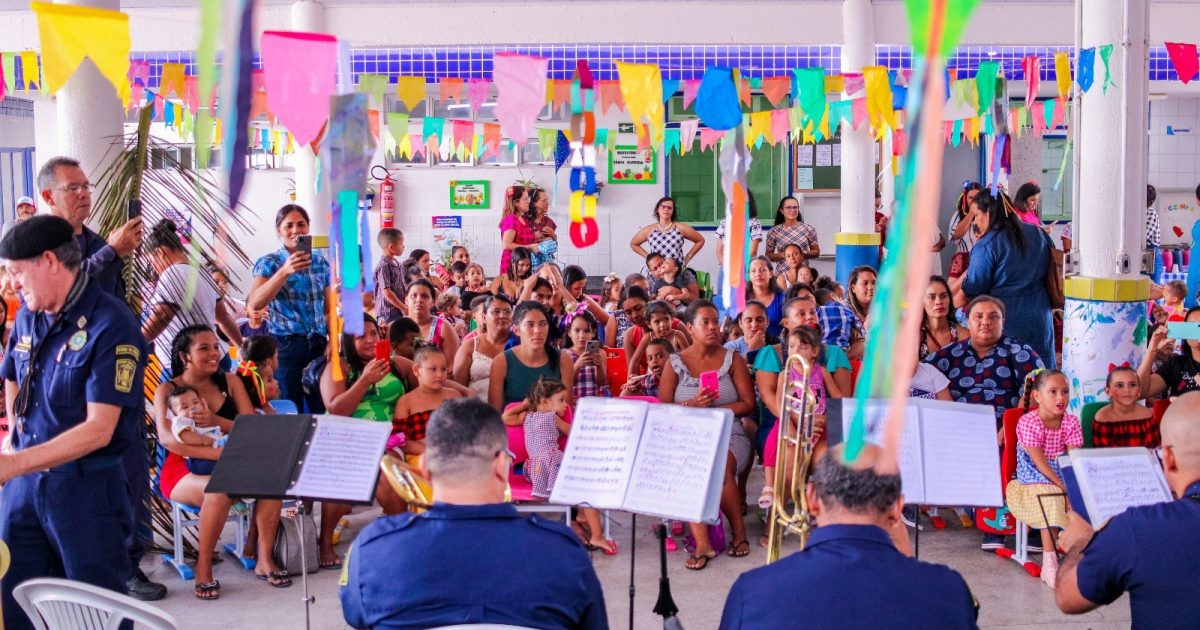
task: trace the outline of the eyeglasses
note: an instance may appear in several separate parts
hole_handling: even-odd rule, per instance
[[[510,461],[515,461],[515,455],[509,448],[505,447],[497,451],[493,456],[498,456],[502,453],[508,457]]]
[[[96,185],[89,183],[82,184],[71,184],[64,186],[54,188],[57,190],[67,192],[71,194],[78,194],[85,191],[91,192],[96,189]]]

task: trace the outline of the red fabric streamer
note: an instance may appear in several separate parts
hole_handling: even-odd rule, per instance
[[[1200,68],[1200,58],[1198,58],[1197,45],[1189,43],[1180,43],[1166,42],[1165,46],[1172,64],[1176,71],[1179,79],[1184,85],[1195,79]]]

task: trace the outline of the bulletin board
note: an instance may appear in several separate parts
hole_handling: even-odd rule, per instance
[[[1161,229],[1161,246],[1191,244],[1191,232],[1193,225],[1200,216],[1200,205],[1197,201],[1194,189],[1159,189],[1155,205],[1159,213]]]
[[[798,144],[793,147],[793,190],[797,193],[822,192],[841,192],[841,156],[842,146],[840,134],[826,139],[814,144]],[[877,177],[880,163],[881,146],[879,142],[874,142],[874,163]]]

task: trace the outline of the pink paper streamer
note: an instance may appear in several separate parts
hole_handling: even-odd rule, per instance
[[[853,119],[852,124],[854,130],[858,130],[862,124],[868,117],[868,112],[867,103],[865,98],[858,98],[852,100],[852,115]]]
[[[495,55],[493,75],[498,94],[495,112],[505,134],[519,146],[525,146],[533,132],[533,124],[545,105],[548,59],[532,57],[511,53],[499,53]]]
[[[1033,101],[1028,110],[1035,136],[1039,136],[1043,135],[1045,128],[1044,107],[1041,101]]]
[[[468,100],[473,113],[477,113],[485,102],[489,92],[491,81],[487,79],[470,79],[466,87]]]
[[[197,77],[193,76],[189,76],[185,78],[183,100],[189,111],[193,115],[198,114],[199,102],[197,94]]]
[[[865,81],[864,76],[860,73],[843,73],[844,87],[843,92],[848,96],[852,96],[865,90]]]
[[[690,79],[683,82],[683,107],[688,108],[694,100],[700,88],[701,80],[697,79]]]
[[[316,138],[329,116],[329,100],[334,91],[337,61],[337,39],[325,34],[276,31],[265,31],[261,39],[261,52],[269,109],[292,134],[299,144],[307,144]]]
[[[708,128],[700,129],[700,150],[707,150],[715,145],[718,140],[723,137],[725,132],[720,130],[716,130]]]
[[[1065,122],[1068,105],[1066,101],[1060,99],[1055,105],[1052,117],[1051,129],[1057,129],[1063,126]]]
[[[1035,101],[1038,93],[1040,78],[1040,59],[1036,56],[1033,55],[1025,57],[1022,61],[1022,67],[1027,85],[1026,94],[1026,103],[1029,104]]]
[[[789,129],[790,131],[790,118],[788,110],[784,109],[771,110],[771,133],[775,143],[787,140]]]

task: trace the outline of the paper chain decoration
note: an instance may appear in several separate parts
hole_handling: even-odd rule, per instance
[[[579,60],[571,88],[570,155],[570,188],[569,217],[571,222],[569,233],[573,245],[579,249],[596,244],[599,237],[599,229],[596,220],[597,215],[596,150],[595,144],[596,132],[594,109],[594,81],[586,60]]]

